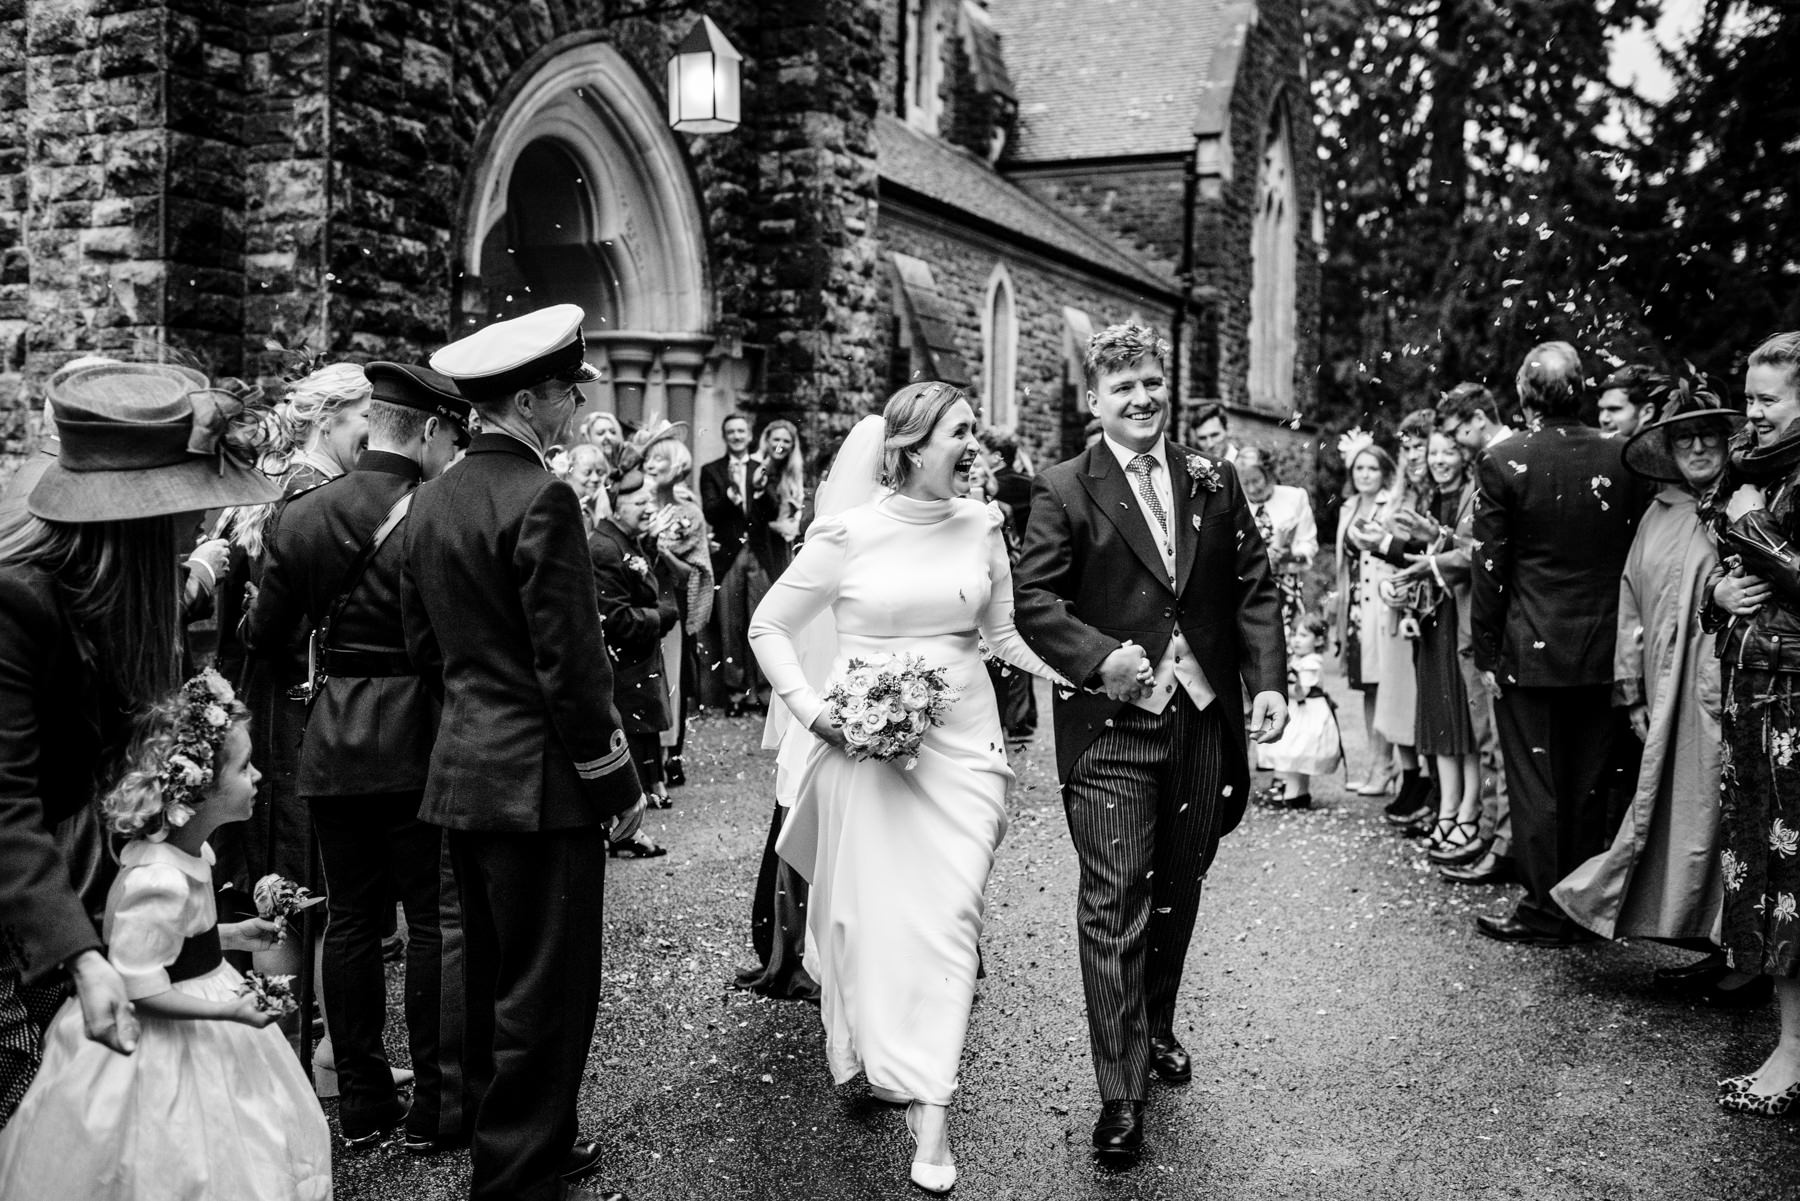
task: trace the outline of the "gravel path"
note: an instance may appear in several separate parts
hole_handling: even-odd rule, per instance
[[[955,1197],[1140,1199],[1667,1198],[1748,1201],[1800,1196],[1800,1127],[1724,1116],[1712,1102],[1715,1079],[1754,1067],[1775,1038],[1774,1012],[1718,1013],[1650,991],[1649,972],[1689,956],[1650,945],[1601,944],[1560,951],[1501,946],[1474,934],[1474,915],[1504,910],[1512,889],[1450,887],[1427,870],[1421,847],[1390,833],[1377,802],[1341,796],[1340,781],[1317,781],[1313,812],[1253,810],[1224,847],[1209,880],[1184,989],[1180,1032],[1196,1063],[1189,1088],[1153,1087],[1143,1162],[1125,1173],[1096,1169],[1087,1150],[1095,1106],[1073,929],[1075,869],[1043,733],[1022,762],[1009,833],[992,877],[985,961],[952,1129],[961,1175]],[[604,1180],[639,1200],[919,1198],[905,1179],[910,1146],[898,1111],[869,1100],[860,1083],[834,1088],[823,1063],[816,1009],[731,992],[724,984],[748,958],[748,900],[766,829],[769,762],[756,746],[761,724],[717,718],[695,724],[688,761],[692,782],[650,826],[673,853],[660,861],[615,861],[609,869],[606,986],[583,1106],[584,1130],[606,1145]],[[390,1147],[338,1159],[338,1197],[436,1201],[465,1195],[467,1154],[419,1162]],[[1346,730],[1356,767],[1364,763],[1359,730]]]

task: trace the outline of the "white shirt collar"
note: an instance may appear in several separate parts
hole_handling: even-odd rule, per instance
[[[1147,452],[1138,452],[1130,450],[1114,440],[1108,435],[1102,434],[1103,442],[1114,455],[1121,467],[1128,470],[1131,462],[1140,453],[1147,453],[1154,459],[1166,474],[1168,470],[1166,437],[1159,437],[1155,445]]]

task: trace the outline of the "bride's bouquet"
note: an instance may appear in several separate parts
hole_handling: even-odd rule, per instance
[[[914,768],[926,728],[942,724],[949,707],[961,694],[949,683],[944,668],[929,668],[922,657],[900,653],[868,659],[851,658],[842,678],[825,692],[828,719],[843,729],[851,759],[884,761],[904,760],[906,770]]]

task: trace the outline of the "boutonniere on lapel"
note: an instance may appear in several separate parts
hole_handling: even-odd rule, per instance
[[[637,572],[645,577],[650,578],[650,569],[646,558],[640,555],[628,555],[623,558],[626,569]]]
[[[1200,455],[1191,454],[1186,457],[1186,467],[1190,476],[1189,499],[1193,498],[1202,485],[1208,492],[1217,492],[1223,487],[1223,481],[1215,465]]]

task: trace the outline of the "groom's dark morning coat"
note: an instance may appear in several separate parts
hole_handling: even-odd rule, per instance
[[[1263,544],[1231,463],[1167,442],[1177,580],[1172,589],[1134,488],[1107,444],[1101,440],[1082,454],[1039,473],[1033,486],[1031,515],[1015,577],[1016,624],[1030,646],[1074,681],[1090,683],[1104,659],[1127,638],[1142,647],[1153,665],[1159,661],[1178,622],[1233,728],[1241,728],[1242,688],[1286,694],[1286,653],[1278,593]],[[1054,710],[1058,777],[1066,783],[1077,760],[1124,705],[1098,692],[1056,690]],[[1219,832],[1229,832],[1242,818],[1248,793],[1249,769],[1244,738],[1232,737],[1224,747],[1226,795]],[[1190,458],[1210,464],[1220,485],[1214,491],[1188,471]]]

